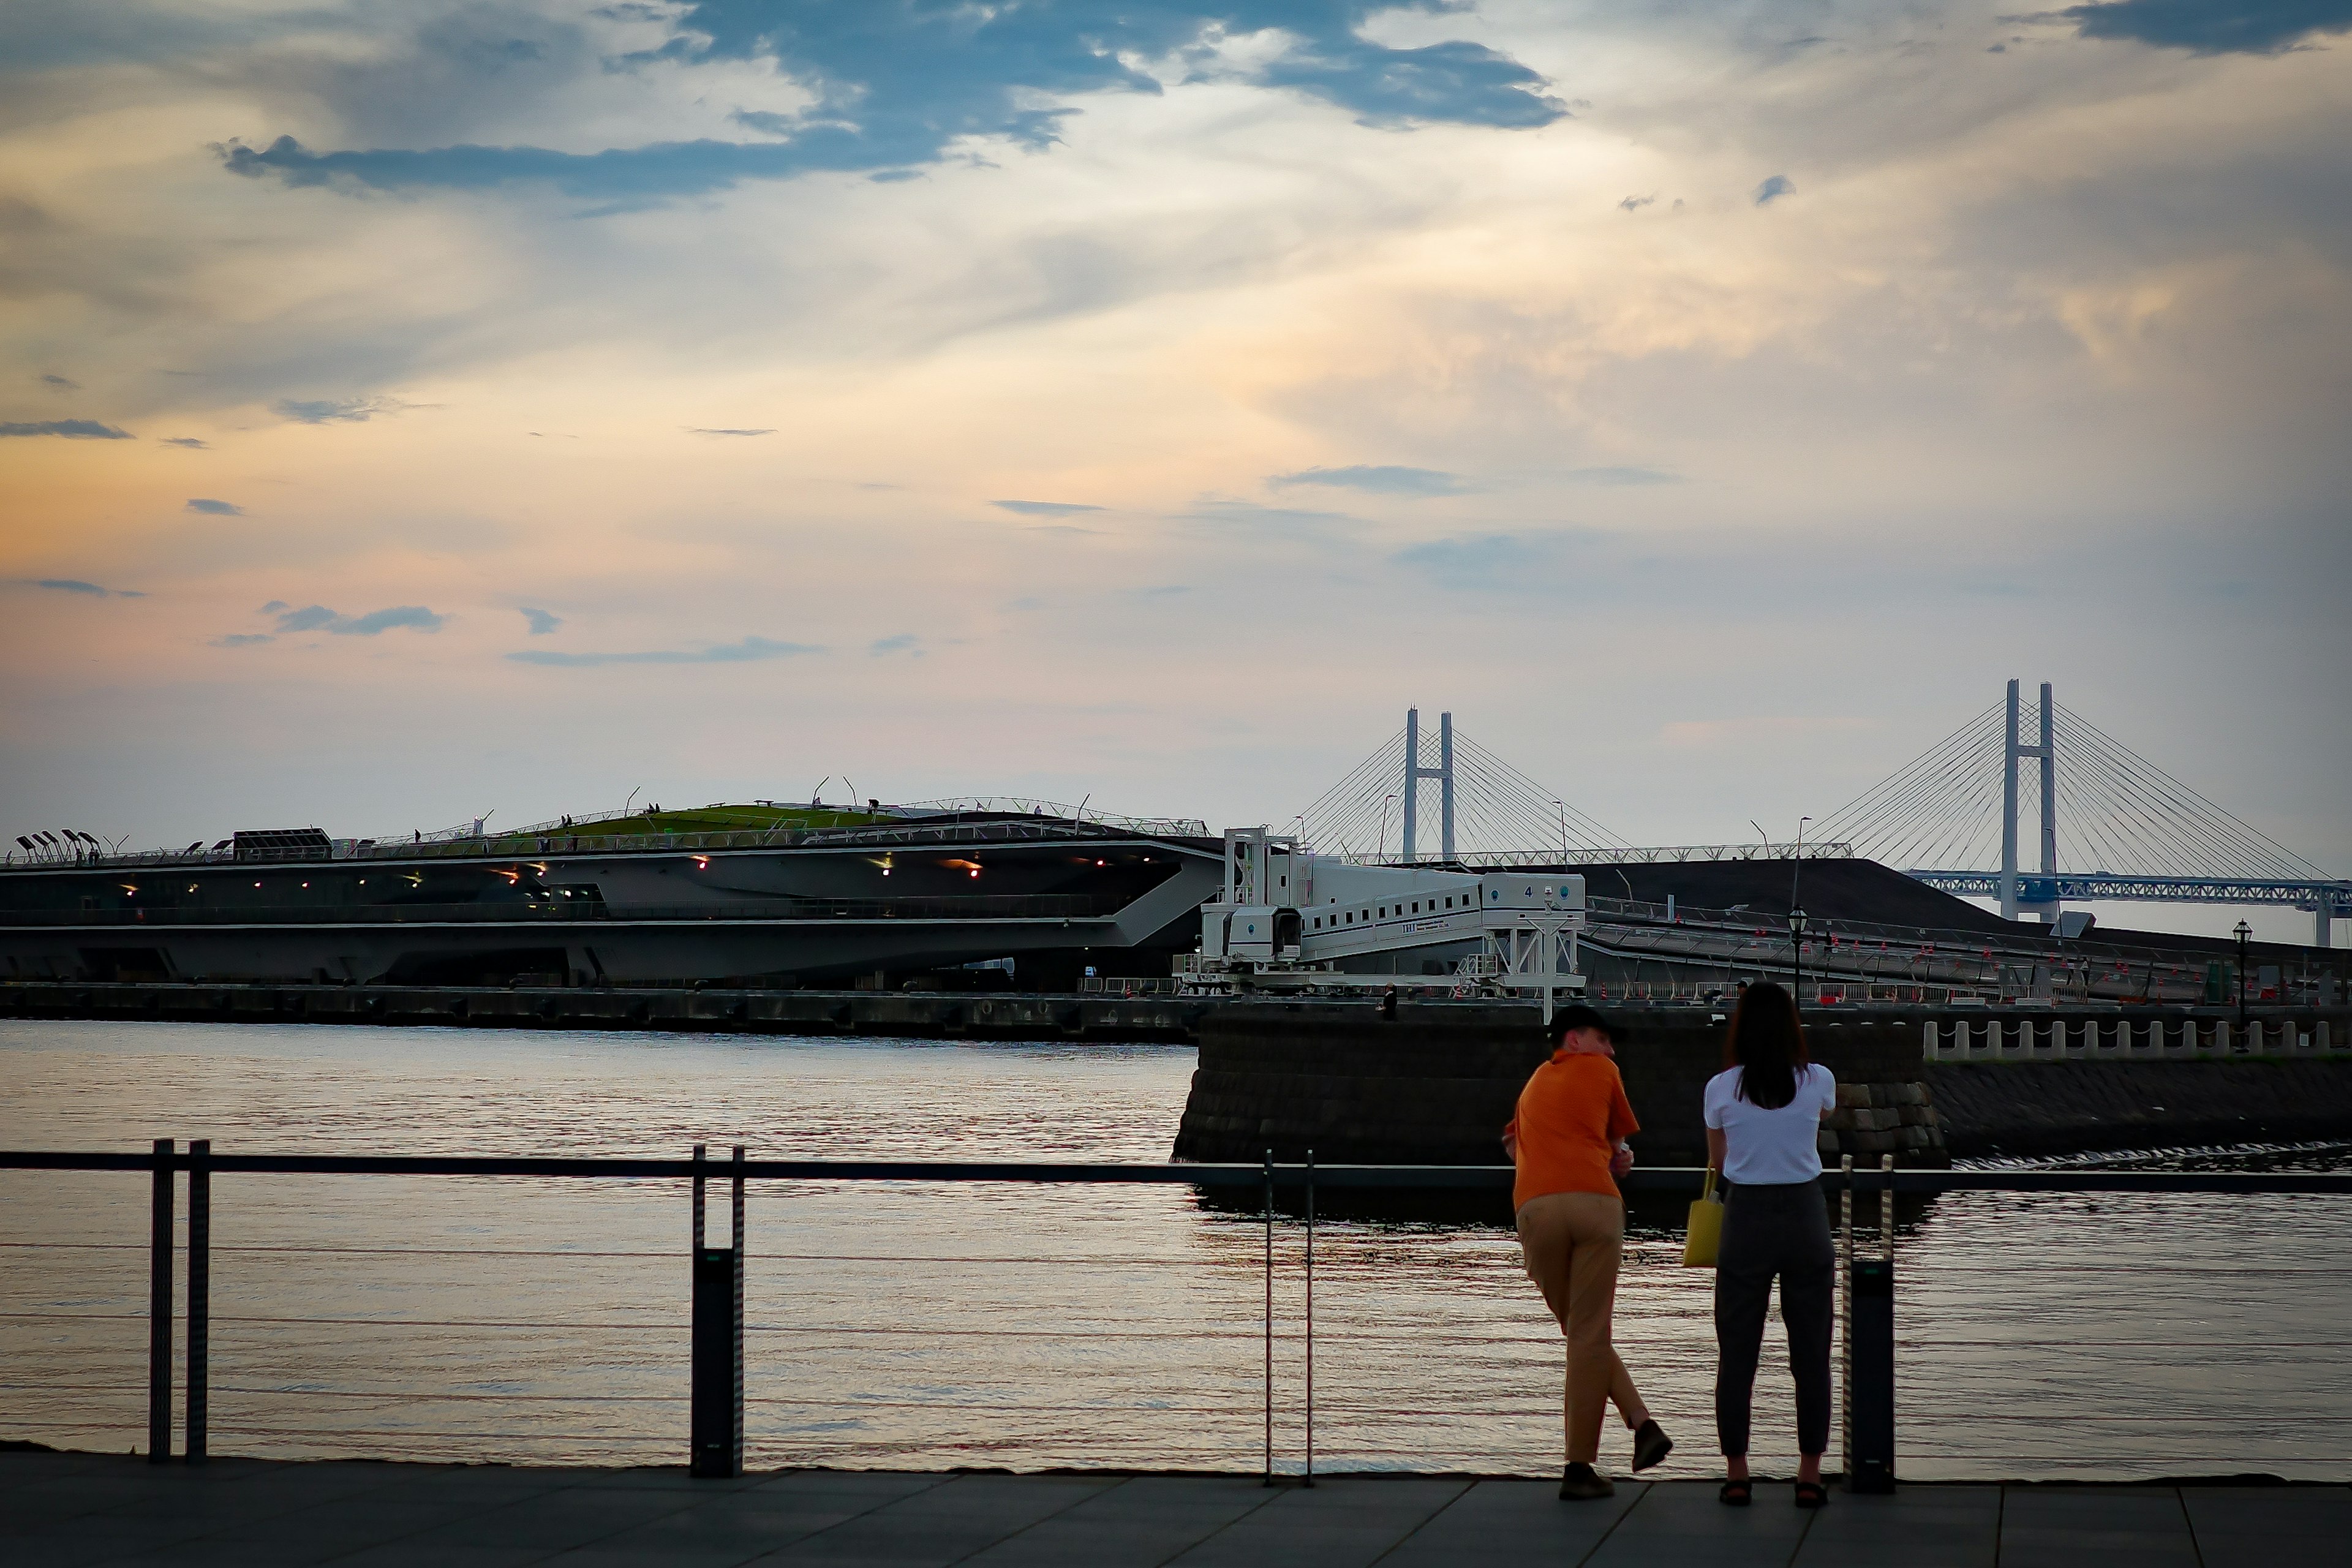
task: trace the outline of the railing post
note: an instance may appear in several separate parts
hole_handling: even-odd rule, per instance
[[[209,1140],[194,1140],[189,1146],[188,1186],[186,1369],[184,1458],[189,1464],[203,1464],[207,1458],[209,1318]]]
[[[1841,1335],[1841,1422],[1842,1468],[1851,1486],[1854,1472],[1852,1265],[1853,1254],[1853,1155],[1841,1155],[1840,1221],[1837,1264],[1840,1300],[1837,1307]]]
[[[733,1383],[731,1401],[732,1419],[731,1461],[734,1472],[740,1476],[743,1468],[745,1370],[744,1345],[744,1307],[746,1258],[745,1146],[732,1146],[731,1213],[731,1250],[733,1261],[732,1304],[732,1352]]]
[[[1305,1458],[1304,1486],[1311,1488],[1314,1484],[1314,1249],[1316,1219],[1314,1152],[1309,1148],[1306,1157],[1305,1322]]]
[[[153,1140],[152,1173],[149,1407],[149,1463],[167,1463],[171,1448],[171,1379],[173,1310],[173,1246],[175,1142],[168,1139]]]
[[[1894,1286],[1892,1156],[1883,1157],[1878,1207],[1882,1257],[1853,1259],[1850,1265],[1852,1312],[1849,1330],[1853,1346],[1849,1368],[1852,1463],[1847,1474],[1847,1489],[1859,1493],[1887,1493],[1895,1489]]]
[[[1270,1147],[1265,1151],[1264,1168],[1264,1287],[1265,1307],[1264,1328],[1264,1484],[1270,1486],[1274,1483],[1273,1431],[1273,1308],[1274,1154]]]
[[[694,1238],[690,1317],[690,1475],[704,1479],[730,1479],[740,1474],[737,1434],[740,1430],[740,1277],[735,1248],[705,1246],[705,1145],[697,1144],[693,1153],[695,1174],[691,1177]]]

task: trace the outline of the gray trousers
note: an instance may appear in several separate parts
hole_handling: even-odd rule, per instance
[[[1805,1455],[1821,1454],[1827,1447],[1831,1396],[1830,1359],[1834,1299],[1834,1254],[1822,1187],[1818,1182],[1788,1184],[1733,1186],[1728,1193],[1717,1268],[1715,1314],[1719,1356],[1715,1398],[1721,1450],[1727,1457],[1746,1456],[1749,1444],[1752,1394],[1773,1280],[1778,1277],[1796,1397],[1799,1448]]]

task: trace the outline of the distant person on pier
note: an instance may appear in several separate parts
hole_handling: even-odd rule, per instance
[[[1828,1500],[1820,1474],[1829,1427],[1834,1255],[1828,1226],[1817,1140],[1822,1124],[1837,1105],[1836,1082],[1828,1068],[1810,1062],[1794,1002],[1778,984],[1748,984],[1736,1007],[1724,1048],[1725,1069],[1708,1081],[1703,1100],[1710,1163],[1729,1184],[1717,1268],[1715,1312],[1719,1354],[1716,1397],[1717,1425],[1728,1478],[1720,1490],[1723,1503],[1745,1507],[1753,1494],[1748,1458],[1753,1388],[1773,1281],[1778,1277],[1795,1392],[1801,1463],[1794,1493],[1797,1507],[1819,1508]]]
[[[1559,1496],[1573,1500],[1613,1496],[1613,1484],[1596,1471],[1605,1405],[1612,1402],[1634,1436],[1633,1468],[1637,1472],[1663,1461],[1673,1444],[1651,1415],[1612,1345],[1612,1324],[1624,1229],[1624,1205],[1612,1176],[1632,1168],[1633,1155],[1626,1141],[1638,1128],[1615,1063],[1610,1026],[1599,1013],[1580,1004],[1559,1012],[1549,1027],[1554,1052],[1524,1086],[1502,1142],[1517,1168],[1514,1199],[1524,1264],[1567,1337],[1566,1458]]]

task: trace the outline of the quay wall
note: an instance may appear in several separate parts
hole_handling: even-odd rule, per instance
[[[2313,1058],[2274,1057],[2200,1060],[2066,1060],[1928,1064],[1925,1072],[1950,1152],[1959,1157],[2063,1155],[2085,1152],[2352,1139],[2352,1056]]]
[[[493,988],[42,982],[0,984],[0,1018],[98,1019],[1198,1043],[1199,1059],[1175,1141],[1176,1157],[1216,1161],[1316,1158],[1326,1163],[1493,1163],[1520,1086],[1545,1055],[1533,1008],[1450,1001],[1402,1003],[1390,1019],[1374,1002],[1230,1003],[1163,994],[966,994],[614,987]],[[1839,1075],[1842,1101],[1822,1138],[1824,1156],[1936,1166],[1956,1157],[2032,1156],[2260,1142],[2352,1141],[2352,1012],[2270,1011],[2251,1037],[2225,1010],[2167,1010],[2162,1016],[1910,1013],[1808,1017],[1813,1054]],[[1701,1090],[1720,1062],[1721,1025],[1702,1009],[1619,1012],[1619,1060],[1643,1131],[1633,1142],[1644,1164],[1692,1164],[1704,1159]]]
[[[854,991],[766,991],[672,988],[491,988],[237,984],[25,983],[0,984],[0,1017],[463,1026],[482,1028],[656,1030],[816,1035],[1187,1041],[1208,1005],[1198,998],[1025,994],[914,994]]]
[[[1208,1161],[1298,1160],[1310,1151],[1323,1163],[1500,1163],[1499,1134],[1528,1075],[1549,1055],[1531,1008],[1403,1003],[1390,1020],[1370,1004],[1229,1005],[1203,1017],[1198,1030],[1200,1059],[1175,1147],[1176,1157]],[[1840,1106],[1822,1135],[1824,1155],[1895,1153],[1903,1164],[1948,1163],[1923,1068],[1919,1029],[1895,1022],[1840,1021],[1810,1026],[1812,1053],[1840,1077]],[[1697,1164],[1706,1157],[1700,1109],[1704,1084],[1720,1067],[1721,1026],[1695,1010],[1625,1016],[1616,1059],[1642,1130],[1631,1142],[1645,1164]]]

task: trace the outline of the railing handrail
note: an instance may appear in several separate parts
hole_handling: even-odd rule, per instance
[[[1271,1176],[1276,1185],[1348,1188],[1501,1189],[1511,1185],[1516,1173],[1510,1165],[1179,1163],[759,1159],[737,1164],[670,1158],[563,1156],[212,1153],[202,1158],[201,1167],[215,1173],[444,1175],[658,1180],[740,1176],[748,1180],[1066,1184],[1157,1184],[1257,1187]],[[2352,1195],[2352,1172],[2180,1172],[2059,1169],[1858,1169],[1824,1172],[1823,1189],[1925,1194],[1974,1191],[2002,1192]],[[0,1150],[0,1170],[155,1171],[159,1157],[148,1152]],[[1638,1192],[1686,1192],[1699,1187],[1706,1173],[1701,1166],[1639,1167],[1616,1178],[1621,1188]],[[184,1148],[168,1157],[172,1170],[195,1169],[199,1163]]]

